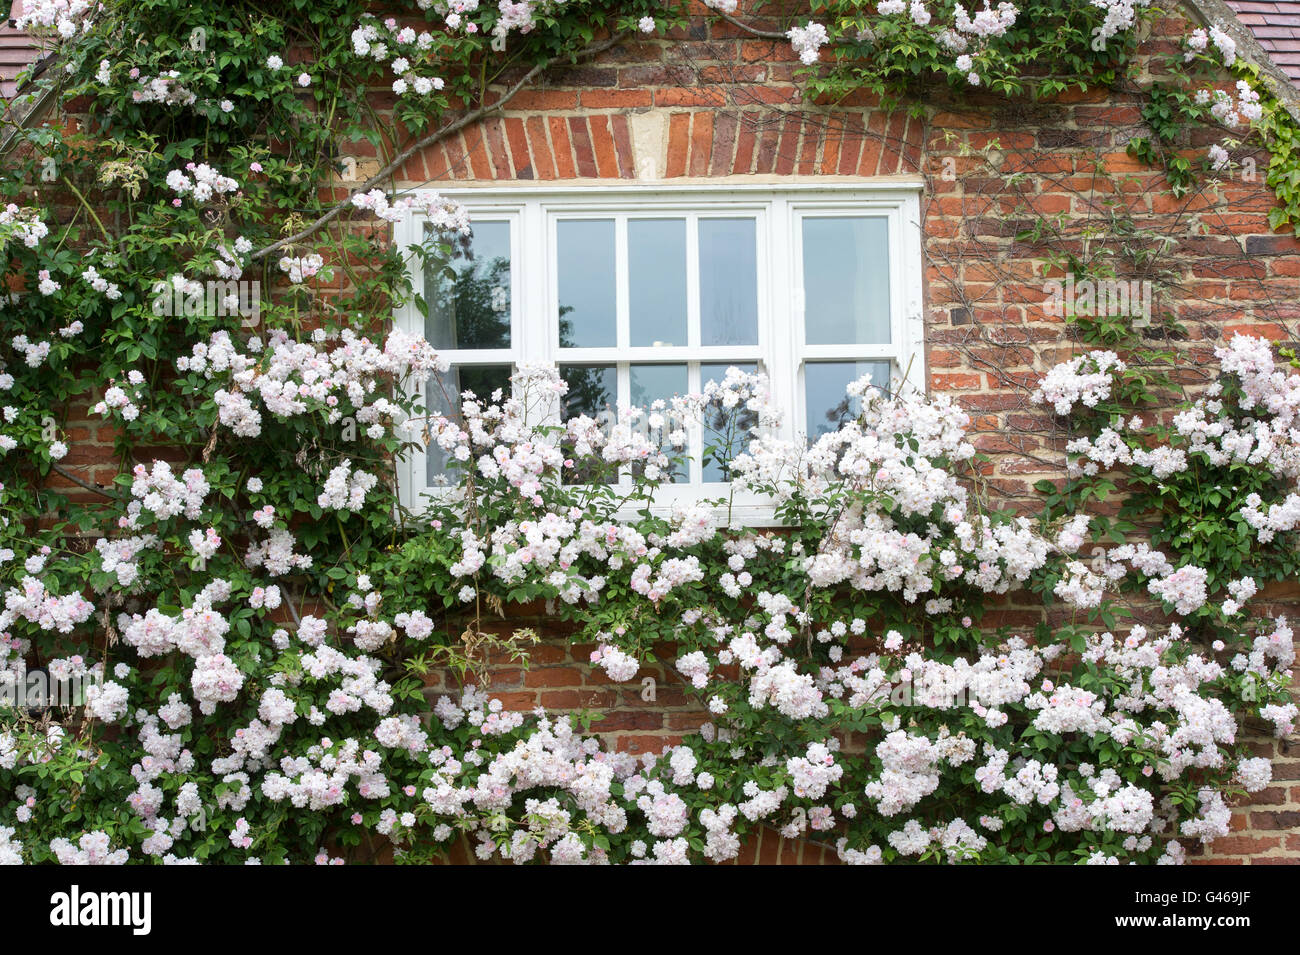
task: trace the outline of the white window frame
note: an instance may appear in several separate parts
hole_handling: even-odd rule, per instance
[[[790,439],[804,433],[806,421],[804,375],[807,362],[817,360],[892,360],[891,381],[897,383],[905,373],[909,387],[925,388],[920,211],[920,180],[892,180],[844,183],[766,183],[664,187],[660,185],[542,186],[466,186],[442,191],[467,206],[471,220],[510,218],[516,224],[511,230],[511,346],[507,349],[456,351],[453,362],[498,364],[532,362],[611,364],[650,360],[675,363],[744,360],[740,354],[754,354],[769,378],[773,403],[786,414],[779,435]],[[558,349],[555,223],[562,217],[579,218],[657,215],[737,217],[754,213],[758,220],[758,346],[697,346]],[[804,345],[801,221],[805,215],[865,215],[885,216],[889,227],[891,343],[887,345]],[[401,503],[417,513],[438,490],[426,484],[426,454],[416,449],[399,461],[398,478]],[[667,484],[656,493],[655,510],[667,512],[679,503],[728,496],[725,483]],[[772,524],[772,503],[759,495],[737,493],[730,508],[731,521],[751,525]],[[616,225],[617,253],[618,341],[628,341],[625,226]],[[426,218],[412,211],[395,223],[394,239],[403,251],[422,241]],[[698,307],[698,258],[693,253],[698,231],[687,226],[688,306],[692,319]],[[394,311],[396,327],[423,334],[425,320],[412,300]],[[413,287],[423,294],[424,276],[418,256],[407,257]],[[619,401],[627,401],[627,376],[620,374]],[[697,364],[690,369],[689,387],[698,387]],[[425,382],[408,381],[408,391],[419,394]],[[699,323],[687,319],[693,341]],[[545,261],[545,268],[528,268],[528,261]],[[699,461],[693,461],[692,479],[699,475]]]

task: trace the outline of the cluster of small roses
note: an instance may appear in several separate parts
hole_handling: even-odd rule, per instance
[[[50,231],[41,219],[38,211],[31,208],[23,208],[14,203],[8,203],[0,212],[0,249],[15,238],[27,249],[36,249]]]
[[[119,527],[129,530],[140,530],[148,512],[154,522],[164,522],[181,515],[192,521],[200,518],[205,499],[212,489],[200,468],[187,468],[178,479],[167,461],[156,460],[151,468],[138,463],[132,471],[131,498],[126,515],[119,519]]]
[[[278,266],[287,276],[291,284],[300,285],[322,272],[325,268],[324,258],[320,254],[311,253],[306,255],[296,256],[283,255],[278,261]]]
[[[534,398],[562,395],[565,386],[554,367],[520,369],[510,399],[486,404],[467,394],[458,420],[436,415],[429,423],[430,438],[457,462],[470,462],[475,454],[476,498],[482,506],[519,498],[544,511],[537,520],[512,521],[493,530],[486,540],[471,530],[461,530],[462,556],[451,569],[455,576],[476,575],[491,550],[493,574],[507,582],[529,575],[545,576],[567,601],[599,592],[608,568],[633,570],[630,586],[658,601],[680,585],[703,577],[695,557],[678,560],[664,557],[662,546],[704,542],[710,536],[706,517],[680,512],[674,519],[675,532],[652,542],[613,513],[601,514],[601,520],[583,520],[570,487],[556,480],[564,470],[586,470],[594,457],[606,465],[639,464],[639,480],[652,487],[666,478],[668,461],[651,437],[637,425],[642,409],[620,409],[618,421],[607,427],[584,415],[567,421],[564,428],[574,456],[570,459],[544,434],[546,402]],[[771,418],[753,411],[762,395],[762,380],[732,369],[722,383],[714,383],[708,391],[675,399],[674,406],[650,413],[652,430],[682,430],[686,423],[710,412],[744,408],[765,421]],[[591,558],[607,570],[583,577],[570,572],[581,556]]]
[[[129,394],[126,389],[117,383],[116,379],[111,380],[104,392],[104,398],[92,407],[92,412],[105,417],[114,411],[125,421],[134,421],[139,417],[140,409],[136,402],[142,400],[143,394],[144,377],[142,373],[133,369],[127,373],[126,384],[133,389]]]
[[[1146,469],[1155,477],[1162,480],[1186,470],[1188,464],[1185,450],[1165,445],[1149,448],[1126,440],[1125,432],[1139,432],[1143,426],[1142,420],[1136,416],[1131,421],[1117,420],[1114,426],[1104,428],[1093,438],[1081,437],[1067,442],[1066,451],[1070,456],[1067,467],[1069,477],[1094,476],[1113,469],[1118,464]]]
[[[119,286],[100,275],[95,266],[89,265],[81,274],[82,279],[95,291],[104,295],[107,300],[112,301],[119,300],[122,296]],[[81,322],[77,322],[68,327],[80,326]],[[64,337],[71,337],[71,335],[64,334]]]
[[[783,416],[781,411],[773,405],[768,380],[765,374],[746,372],[735,366],[729,366],[720,379],[714,378],[708,381],[700,392],[677,396],[670,402],[669,423],[681,427],[710,420],[712,414],[734,415],[743,412],[740,416],[750,434],[759,434],[765,429],[779,426]],[[664,426],[651,421],[651,427],[659,428]]]
[[[359,469],[352,470],[351,461],[345,459],[341,464],[331,470],[317,501],[318,505],[326,510],[344,510],[352,512],[360,512],[364,506],[367,493],[375,487],[379,479],[374,475]]]
[[[1140,11],[1150,6],[1150,0],[1092,0],[1093,5],[1105,9],[1106,17],[1102,24],[1094,30],[1093,36],[1102,43],[1131,28],[1136,22]]]
[[[1066,444],[1071,477],[1092,477],[1121,465],[1139,469],[1162,482],[1197,467],[1204,469],[1226,469],[1241,465],[1273,473],[1283,491],[1268,502],[1256,491],[1248,495],[1237,512],[1255,532],[1260,543],[1269,543],[1276,535],[1300,528],[1300,497],[1293,489],[1300,473],[1300,376],[1278,368],[1267,340],[1237,334],[1215,352],[1222,365],[1223,379],[1208,386],[1203,395],[1172,418],[1172,433],[1167,443],[1152,444],[1140,418],[1125,422],[1118,414],[1092,438],[1081,437]],[[1150,583],[1151,592],[1174,604],[1179,613],[1192,613],[1207,601],[1203,569],[1187,567],[1177,571],[1161,557],[1162,566],[1140,569],[1149,576],[1161,575],[1167,579]],[[1048,377],[1061,386],[1052,392],[1068,409],[1079,395],[1099,400],[1109,394],[1110,384],[1078,374],[1078,364],[1089,359],[1087,355],[1052,370]],[[1235,614],[1243,601],[1234,596],[1223,608],[1228,617]],[[1109,560],[1125,560],[1127,555],[1121,548],[1110,553]],[[1221,483],[1229,487],[1236,482],[1227,474]]]
[[[127,712],[129,704],[129,689],[116,681],[97,680],[87,685],[84,695],[84,702],[90,715],[104,723],[109,724],[119,721]]]
[[[32,368],[36,368],[43,364],[49,356],[52,347],[49,341],[32,342],[26,334],[18,334],[10,341],[14,350],[22,354],[26,365]],[[11,382],[11,378],[6,380]]]
[[[50,848],[60,863],[66,865],[125,865],[130,855],[126,849],[111,850],[111,839],[107,832],[93,831],[81,835],[76,844],[64,838],[57,838],[51,841]]]
[[[95,607],[78,592],[60,595],[49,590],[45,582],[34,576],[23,576],[19,581],[19,587],[9,587],[4,594],[4,605],[0,612],[0,631],[5,630],[19,620],[24,620],[41,630],[68,634],[91,617]]]
[[[127,75],[138,84],[132,93],[133,101],[139,103],[157,103],[165,105],[191,106],[197,102],[197,96],[180,81],[180,72],[176,70],[165,71],[156,76],[143,75],[138,67],[133,67]],[[104,85],[108,85],[108,80],[100,80]]]
[[[581,833],[594,827],[624,841],[632,863],[679,864],[690,861],[693,851],[685,835],[692,822],[692,797],[713,790],[714,775],[698,771],[700,754],[688,746],[669,747],[660,755],[633,756],[604,750],[596,739],[577,734],[567,716],[553,719],[539,712],[527,722],[511,720],[504,736],[492,723],[503,713],[501,704],[471,687],[458,699],[441,697],[434,711],[445,730],[468,727],[471,737],[460,753],[447,746],[429,750],[419,792],[421,814],[435,839],[444,843],[463,831],[474,839],[479,858],[496,856],[523,864],[545,852],[556,863],[598,864],[610,862],[610,852]],[[736,857],[741,843],[733,829],[744,809],[724,803],[701,808],[698,817],[707,837],[702,855],[716,862]],[[398,815],[378,822],[400,844],[411,842],[415,813],[409,813],[405,824]],[[824,747],[810,747],[807,773],[814,784],[835,774],[825,767]],[[754,819],[769,812],[764,792],[750,786],[748,811]]]
[[[1175,612],[1185,616],[1193,613],[1205,604],[1208,598],[1207,589],[1208,572],[1203,568],[1188,564],[1166,575],[1152,580],[1148,584],[1148,591],[1174,607]]]
[[[910,393],[891,397],[875,392],[864,395],[860,417],[806,448],[762,436],[730,463],[737,484],[787,501],[802,497],[815,509],[834,498],[839,515],[815,555],[804,558],[805,571],[813,587],[828,588],[847,582],[857,590],[901,592],[908,603],[955,580],[997,594],[1026,579],[1043,564],[1056,545],[1041,538],[1025,519],[1006,520],[968,513],[968,494],[948,465],[968,460],[975,452],[964,435],[968,417],[956,405],[941,398],[931,402]],[[920,530],[912,529],[909,517],[937,515]]]
[[[1260,94],[1252,89],[1247,81],[1239,80],[1236,85],[1237,97],[1235,104],[1232,95],[1221,89],[1210,90],[1206,89],[1198,90],[1194,99],[1198,105],[1209,105],[1211,115],[1217,120],[1227,126],[1238,126],[1244,121],[1249,124],[1256,122],[1261,118],[1263,109],[1260,103]]]
[[[1278,367],[1267,339],[1236,334],[1226,347],[1215,349],[1224,375],[1235,379],[1241,389],[1235,404],[1247,417],[1239,423],[1225,422],[1222,427],[1202,427],[1199,414],[1174,422],[1180,433],[1189,438],[1193,449],[1204,452],[1209,460],[1216,465],[1232,460],[1252,465],[1265,463],[1276,473],[1293,481],[1300,481],[1300,443],[1295,436],[1300,430],[1300,376]],[[1215,399],[1220,390],[1216,384],[1207,389],[1207,399],[1196,403],[1195,408],[1217,416],[1224,410],[1223,404]],[[1211,450],[1211,443],[1219,446]]]
[[[400,96],[411,94],[422,97],[444,89],[445,81],[441,76],[421,76],[412,64],[412,60],[432,68],[437,62],[434,56],[439,36],[427,31],[418,32],[410,26],[399,28],[396,20],[389,18],[381,22],[368,15],[352,33],[352,50],[355,55],[379,62],[387,62],[396,78],[392,85],[393,92]],[[447,25],[452,31],[461,28],[470,35],[478,32],[478,24],[471,20],[464,20],[463,15],[477,9],[479,0],[453,0],[447,15]]]
[[[246,344],[251,355],[243,353],[227,331],[214,333],[208,343],[195,344],[190,355],[177,359],[178,370],[200,374],[209,381],[221,379],[226,385],[213,393],[220,423],[242,437],[256,437],[263,429],[262,414],[250,398],[257,398],[266,411],[280,419],[323,412],[328,423],[335,423],[350,413],[373,441],[386,436],[401,412],[380,385],[447,367],[425,341],[395,329],[381,346],[347,328],[333,337],[322,331],[314,334],[312,342],[297,341],[282,330],[273,331],[266,342],[255,336]]]
[[[1255,531],[1257,539],[1262,543],[1267,543],[1273,540],[1276,534],[1294,530],[1300,527],[1300,495],[1289,493],[1283,500],[1266,506],[1259,493],[1252,493],[1246,498],[1240,514]]]
[[[992,7],[989,0],[985,0],[983,8],[976,11],[975,16],[971,17],[960,3],[954,7],[954,25],[959,33],[969,34],[978,38],[1001,37],[1015,24],[1019,11],[1013,3],[1004,1],[998,4],[996,8]]]
[[[17,637],[9,633],[0,633],[0,680],[6,686],[11,685],[16,686],[21,682],[27,670],[26,655],[32,645],[29,639]]]
[[[1110,397],[1115,376],[1124,372],[1127,366],[1113,351],[1093,351],[1054,366],[1044,377],[1031,397],[1036,402],[1050,404],[1058,415],[1070,415],[1079,404],[1091,409]]]
[[[21,7],[21,14],[15,19],[15,27],[19,30],[25,30],[37,35],[54,35],[63,40],[74,38],[78,33],[89,30],[94,13],[99,5],[87,0],[26,0]]]
[[[1227,127],[1256,123],[1263,117],[1264,109],[1259,93],[1251,87],[1248,81],[1241,79],[1236,82],[1236,102],[1230,92],[1222,89],[1197,89],[1193,99],[1198,106],[1209,106],[1209,112],[1215,120]],[[1200,57],[1208,60],[1207,52],[1212,45],[1218,53],[1217,60],[1227,67],[1232,67],[1238,60],[1236,42],[1218,23],[1207,28],[1195,29],[1185,37],[1184,63]],[[1212,170],[1217,172],[1226,169],[1231,163],[1229,147],[1240,144],[1235,140],[1226,139],[1208,146],[1207,154]]]
[[[211,762],[212,780],[196,782],[195,761],[179,733],[164,733],[159,727],[179,731],[193,723],[192,709],[176,693],[153,715],[141,711],[136,714],[145,755],[133,770],[140,785],[129,801],[132,811],[141,816],[151,831],[141,848],[148,855],[168,854],[164,862],[194,862],[168,853],[187,830],[202,831],[202,808],[214,801],[218,808],[233,813],[246,812],[257,791],[270,802],[285,801],[296,807],[320,810],[339,805],[352,784],[362,799],[382,800],[392,792],[378,752],[367,749],[354,737],[337,742],[325,736],[306,746],[305,755],[270,759],[271,749],[281,743],[285,729],[303,715],[312,726],[322,726],[330,714],[337,716],[367,708],[382,718],[394,705],[387,684],[377,678],[379,663],[365,656],[353,658],[322,643],[325,628],[312,618],[304,616],[299,635],[309,652],[291,649],[288,637],[276,644],[295,665],[273,674],[257,705],[257,716],[230,734],[230,753]],[[246,678],[223,653],[218,652],[197,658],[194,677],[194,695],[201,713],[211,714],[217,704],[237,700]],[[379,745],[417,752],[426,748],[425,735],[413,717],[383,718],[374,731]],[[245,818],[243,827],[235,820],[236,848],[249,848],[252,828]],[[162,813],[170,792],[175,802],[175,816],[169,819]],[[134,633],[128,624],[128,640],[139,640],[141,622],[136,621]],[[323,710],[311,702],[327,694]],[[209,646],[220,648],[219,636]]]
[[[203,205],[215,197],[239,190],[239,182],[221,174],[208,164],[191,162],[186,164],[183,170],[175,169],[168,172],[165,180],[168,187],[179,196],[173,200],[173,205],[180,205],[182,196],[189,195],[198,205]]]
[[[812,65],[818,61],[820,54],[820,48],[829,42],[829,36],[825,27],[821,23],[811,22],[805,27],[793,27],[786,32],[794,51],[805,65]]]
[[[943,395],[930,402],[910,393],[889,398],[872,388],[866,377],[849,385],[849,396],[861,398],[862,406],[857,417],[838,430],[823,435],[810,447],[799,441],[786,441],[762,434],[730,462],[734,483],[743,489],[767,492],[784,501],[797,496],[819,498],[830,488],[847,483],[856,489],[900,495],[907,514],[922,513],[942,499],[964,504],[965,493],[956,477],[945,472],[946,466],[970,459],[975,452],[964,431],[970,419],[960,407]]]
[[[955,56],[954,67],[965,76],[970,86],[979,86],[983,79],[975,67],[975,59],[969,52],[972,42],[985,45],[989,39],[1002,37],[1015,23],[1020,11],[1012,2],[1001,2],[995,7],[985,0],[983,9],[976,9],[973,18],[962,4],[955,4],[952,26],[937,26],[932,32],[935,39],[944,49]],[[917,28],[925,28],[931,25],[933,17],[923,0],[881,0],[876,11],[883,16],[897,16],[906,12]]]
[[[1204,54],[1211,44],[1217,50],[1220,58],[1225,66],[1231,67],[1237,59],[1235,40],[1216,23],[1207,28],[1198,28],[1192,31],[1185,40],[1187,48],[1184,54],[1184,61],[1190,61],[1200,54]]]
[[[1084,660],[1103,663],[1130,686],[1128,691],[1115,697],[1115,708],[1122,714],[1138,714],[1155,708],[1179,713],[1172,726],[1167,722],[1155,728],[1152,739],[1161,740],[1172,761],[1160,771],[1170,779],[1182,770],[1168,768],[1186,759],[1183,765],[1221,765],[1213,750],[1218,742],[1231,742],[1235,731],[1231,715],[1213,693],[1226,674],[1225,667],[1213,659],[1192,652],[1182,630],[1174,623],[1165,637],[1149,640],[1146,628],[1136,624],[1122,642],[1108,632],[1089,638]],[[1262,690],[1279,676],[1288,682],[1295,657],[1291,631],[1284,618],[1277,619],[1270,633],[1256,633],[1249,653],[1235,652],[1227,663],[1230,669],[1254,677]],[[1277,735],[1289,734],[1297,709],[1288,701],[1253,707],[1261,718],[1274,722]],[[1125,740],[1138,730],[1127,715],[1116,721]],[[1224,641],[1214,641],[1214,654],[1226,654],[1229,649]],[[1195,756],[1190,748],[1191,739],[1199,742],[1201,756]],[[1241,689],[1243,703],[1250,703],[1249,696],[1255,690]],[[1208,696],[1196,695],[1204,689]]]
[[[434,8],[443,18],[443,28],[435,32],[417,31],[412,26],[400,26],[393,17],[381,20],[368,13],[351,35],[353,55],[388,65],[395,78],[392,84],[393,92],[400,96],[410,95],[425,97],[443,90],[447,83],[441,76],[429,75],[445,64],[440,61],[447,45],[455,39],[480,34],[481,24],[472,15],[480,9],[480,0],[453,0],[435,5],[429,0],[419,0],[420,9]],[[499,0],[493,25],[491,47],[494,52],[503,52],[510,33],[527,34],[534,30],[536,14],[549,14],[562,4],[564,0]]]
[[[602,643],[590,654],[590,662],[594,665],[599,665],[614,682],[626,682],[634,678],[640,667],[639,661],[634,657],[624,652],[617,647]]]
[[[463,205],[432,190],[418,190],[398,196],[391,200],[383,190],[374,189],[366,193],[355,193],[350,200],[356,208],[372,212],[376,217],[385,221],[396,222],[413,212],[418,212],[439,235],[469,235],[471,230],[468,212]]]
[[[23,865],[23,843],[14,838],[17,830],[11,826],[0,826],[0,865]]]

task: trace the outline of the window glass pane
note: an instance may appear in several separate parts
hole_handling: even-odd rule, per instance
[[[426,404],[429,414],[454,418],[459,412],[463,393],[470,390],[483,402],[495,402],[510,396],[512,365],[466,365],[454,366],[446,373],[432,375],[426,384]],[[430,442],[426,451],[427,484],[434,487],[455,483],[459,476],[451,473],[450,456],[434,442]],[[499,388],[501,393],[500,399],[492,397]]]
[[[468,248],[455,246],[450,258],[431,257],[426,265],[424,294],[428,309],[424,336],[438,350],[510,347],[511,298],[510,222],[489,220],[475,223]]]
[[[560,375],[569,387],[563,398],[562,418],[566,420],[583,414],[602,421],[615,413],[617,402],[617,370],[615,365],[585,365],[565,364],[559,366]]]
[[[807,217],[803,219],[803,258],[806,343],[811,344],[882,344],[890,342],[888,224],[886,218],[877,217]]]
[[[559,309],[559,342],[561,347],[611,347],[617,344],[616,314],[615,227],[613,218],[592,220],[560,220],[557,224],[557,277]]]
[[[616,419],[618,388],[617,366],[613,365],[585,365],[563,364],[559,366],[560,377],[569,385],[563,399],[561,417],[564,422],[585,414],[601,423],[607,432]],[[597,456],[587,467],[565,472],[565,483],[574,484],[594,483],[602,480],[600,471],[604,471],[603,482],[618,483],[617,468],[602,468]],[[575,457],[572,448],[566,440],[564,447],[567,458]]]
[[[707,417],[703,424],[704,457],[702,479],[706,482],[724,482],[730,480],[727,464],[733,458],[747,449],[750,438],[749,429],[757,425],[757,414],[740,406],[724,415],[720,410],[711,417]],[[700,367],[701,391],[712,381],[723,382],[729,367],[734,366],[747,373],[755,373],[758,369],[756,363],[737,362],[733,363],[702,363]]]
[[[630,369],[630,400],[632,405],[648,408],[656,400],[662,400],[668,403],[675,396],[687,394],[688,386],[687,365],[682,364],[644,364],[632,365]]]
[[[860,399],[849,399],[846,393],[847,386],[863,376],[870,375],[872,384],[883,391],[888,391],[891,362],[887,361],[811,362],[806,364],[804,371],[807,418],[807,436],[810,444],[822,435],[834,431],[860,414]]]
[[[756,221],[752,218],[715,219],[703,218],[698,223],[701,323],[701,345],[757,345],[757,274]]]
[[[669,406],[674,396],[685,395],[688,391],[688,369],[686,364],[643,364],[630,366],[630,401],[632,405],[644,409],[647,415],[639,423],[647,437],[659,438],[659,446],[672,458],[674,450],[667,440],[670,427],[666,424],[656,429],[650,428],[649,417],[657,412],[652,406],[656,400],[662,400],[665,406]],[[682,460],[673,469],[672,481],[680,483],[689,481],[689,472],[686,461]],[[684,448],[675,453],[684,456]]]
[[[630,325],[630,345],[636,346],[687,345],[686,219],[629,219],[628,226]]]

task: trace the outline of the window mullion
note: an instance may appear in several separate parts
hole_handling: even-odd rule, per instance
[[[687,436],[687,448],[690,455],[688,477],[690,485],[700,485],[703,480],[703,465],[701,460],[703,449],[703,425],[697,421],[691,423]],[[689,362],[687,389],[690,394],[701,392],[703,385],[701,366],[699,362]]]
[[[897,251],[898,268],[895,280],[903,298],[902,337],[897,341],[900,357],[900,374],[910,371],[908,382],[923,392],[927,387],[925,362],[924,309],[922,297],[921,255],[919,198],[914,196],[899,205],[897,216],[898,232],[891,237],[891,248]]]
[[[886,248],[890,251],[889,271],[890,293],[890,338],[896,356],[901,353],[907,337],[906,332],[907,291],[902,282],[903,265],[899,239],[901,231],[901,218],[898,210],[891,210],[886,218],[887,228]],[[899,373],[906,362],[903,360],[899,362]]]
[[[789,440],[794,440],[799,430],[799,411],[801,407],[802,315],[796,314],[797,290],[801,290],[802,274],[795,262],[794,216],[790,203],[783,198],[775,198],[771,206],[767,228],[763,232],[766,238],[765,262],[767,305],[765,309],[768,332],[766,344],[767,368],[774,405],[787,411],[782,428],[782,435]]]
[[[554,222],[545,206],[538,199],[527,203],[522,211],[521,263],[520,269],[525,278],[526,296],[519,313],[521,331],[520,346],[515,362],[533,360],[555,363],[555,350],[558,338],[556,276],[557,259],[554,239],[556,232]],[[557,395],[549,403],[547,419],[550,423],[558,425],[562,418],[562,400]]]
[[[617,424],[621,419],[621,410],[631,405],[630,386],[630,364],[626,361],[620,361],[616,364],[617,386],[617,393],[614,420]],[[622,465],[619,472],[619,484],[628,486],[632,480],[630,466]]]
[[[413,508],[426,484],[427,464],[423,442],[416,442],[418,448],[407,456],[398,476],[400,500],[405,507]],[[410,252],[410,246],[418,243],[424,221],[409,213],[394,226],[394,239],[398,247],[407,258],[406,268],[409,272],[420,259]],[[412,295],[399,309],[396,321],[398,327],[408,332],[423,337],[425,330]],[[419,379],[412,374],[402,383],[407,396],[412,399],[420,398],[423,402],[427,378]],[[420,290],[424,274],[417,267],[412,278],[413,287]]]

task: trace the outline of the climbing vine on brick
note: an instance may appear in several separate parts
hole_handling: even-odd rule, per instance
[[[466,838],[482,858],[561,862],[723,862],[759,824],[829,844],[845,862],[1173,862],[1227,831],[1227,800],[1268,784],[1270,767],[1241,743],[1247,725],[1293,732],[1291,629],[1252,610],[1264,578],[1295,575],[1300,382],[1259,339],[1238,336],[1220,348],[1221,382],[1159,430],[1140,422],[1148,385],[1114,349],[1094,347],[1048,372],[1035,399],[1079,423],[1066,482],[1048,484],[1035,515],[1006,511],[986,492],[965,413],[949,399],[850,385],[851,421],[810,445],[776,440],[765,378],[733,369],[703,392],[623,413],[610,428],[582,416],[558,425],[542,413],[566,387],[553,368],[520,366],[507,393],[477,396],[451,418],[430,413],[405,385],[448,367],[424,340],[386,328],[393,306],[417,298],[387,225],[415,209],[434,226],[421,255],[443,255],[473,231],[463,207],[429,190],[395,195],[385,188],[403,159],[506,102],[550,66],[583,62],[633,35],[676,36],[688,11],[644,1],[395,4],[390,17],[351,0],[196,5],[169,0],[91,3],[27,2],[24,25],[51,37],[56,58],[35,86],[46,104],[5,114],[1,235],[10,295],[0,312],[0,770],[0,862],[232,862],[429,860]],[[1134,53],[1142,4],[1039,3],[995,8],[885,0],[868,16],[857,5],[809,7],[782,29],[742,27],[784,38],[809,67],[808,90],[831,100],[857,89],[907,97],[923,73],[1009,95],[1116,81]],[[711,718],[701,732],[651,758],[616,752],[597,736],[600,714],[513,713],[490,697],[490,659],[525,665],[536,634],[500,622],[509,605],[540,600],[573,624],[607,678],[627,683],[667,645],[666,667]],[[658,512],[650,504],[683,458],[687,430],[702,420],[731,422],[749,441],[729,462],[733,488],[768,495],[779,530],[718,524],[725,499]],[[416,444],[437,445],[451,460],[456,486],[416,514],[399,504],[396,464]],[[1013,595],[1043,607],[1042,623],[1028,632],[980,626],[994,602]],[[1117,468],[1137,483],[1121,521],[1089,516]],[[367,179],[349,175],[338,144],[367,142],[381,159]],[[39,669],[76,705],[52,710],[26,696]],[[1134,595],[1168,611],[1160,627],[1137,626],[1127,615]],[[372,112],[372,87],[389,89],[404,140]],[[428,698],[424,680],[435,670],[461,676],[465,687]],[[1125,536],[1155,514],[1167,519],[1156,539]],[[1229,108],[1245,116],[1257,101],[1239,89]],[[1221,529],[1214,549],[1199,546],[1205,521]],[[712,12],[735,25],[742,12],[722,1]],[[93,441],[114,462],[91,471]]]

